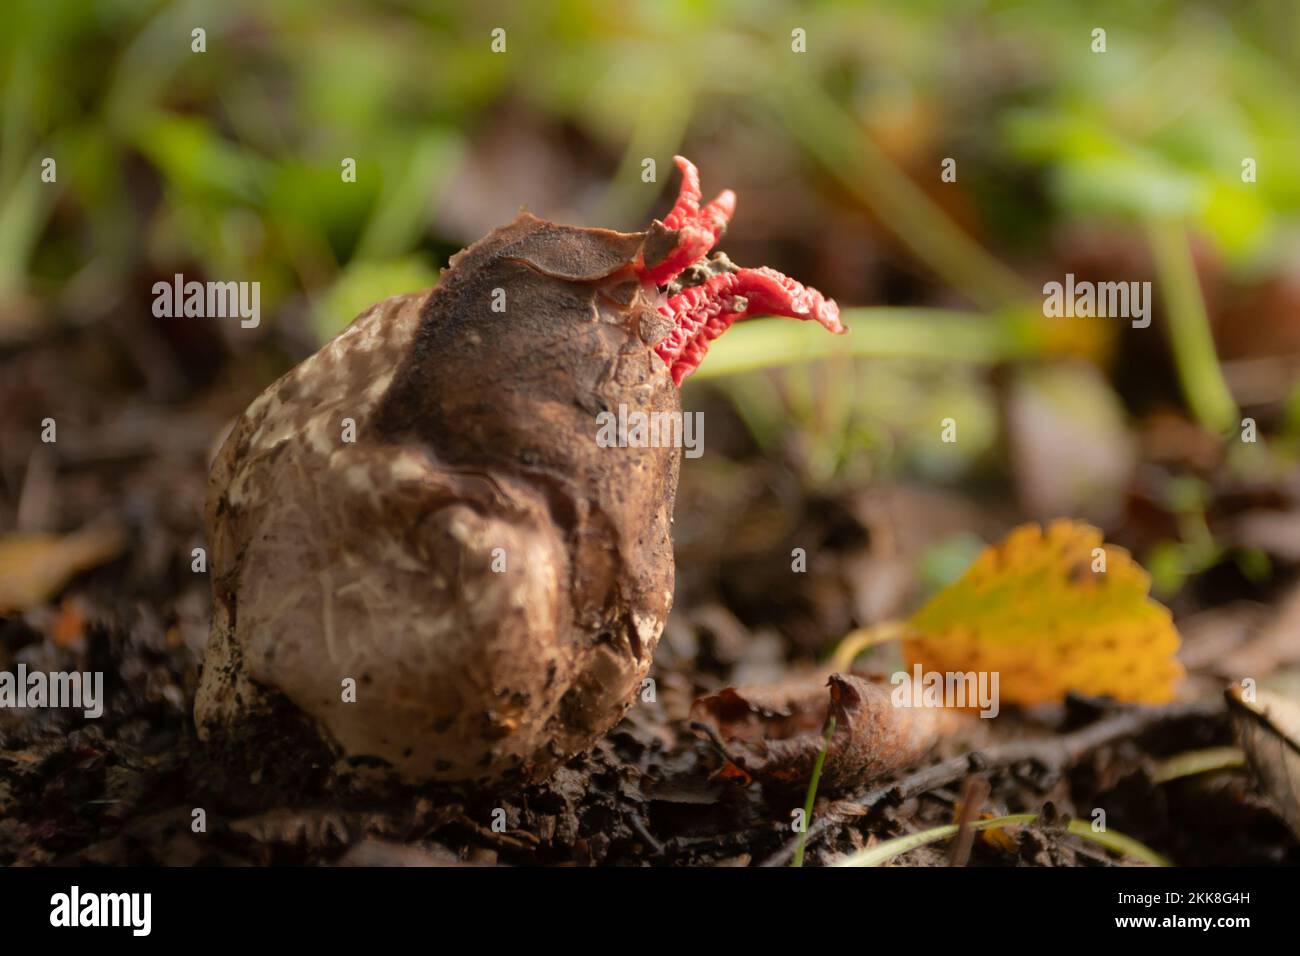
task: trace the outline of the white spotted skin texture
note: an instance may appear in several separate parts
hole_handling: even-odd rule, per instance
[[[589,426],[590,408],[628,400],[638,407],[681,408],[664,366],[637,335],[638,318],[653,311],[650,302],[608,304],[590,283],[575,288],[591,302],[560,315],[577,330],[565,339],[589,343],[599,370],[575,400],[556,396],[566,380],[544,381],[535,416],[522,386],[502,388],[504,416],[474,406],[447,416],[445,442],[382,425],[426,315],[429,292],[390,298],[358,317],[342,334],[267,389],[238,420],[213,465],[206,515],[214,592],[213,624],[194,712],[201,739],[239,749],[274,701],[286,700],[309,720],[336,758],[376,762],[406,781],[493,783],[504,779],[537,780],[591,746],[635,701],[672,602],[671,513],[680,455],[676,449],[596,449],[592,441],[556,452],[559,437]],[[469,267],[448,271],[436,292],[462,317],[478,286],[499,281],[474,269],[541,275],[515,247],[542,227],[523,217],[490,237],[512,254],[490,259],[480,243],[455,258]],[[486,375],[479,353],[508,340],[489,314],[468,317],[466,376]],[[437,409],[453,408],[471,389],[435,378]],[[500,449],[534,434],[542,451],[511,456]],[[464,458],[485,433],[490,457],[477,464]],[[567,280],[552,287],[561,300],[576,287]],[[345,418],[355,422],[355,442],[343,441]],[[347,680],[355,681],[355,701],[344,699]]]

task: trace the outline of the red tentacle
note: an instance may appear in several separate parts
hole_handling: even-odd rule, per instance
[[[674,382],[677,386],[700,365],[711,342],[738,320],[756,315],[771,315],[814,320],[833,333],[842,334],[847,329],[840,323],[838,305],[820,293],[772,269],[764,267],[717,275],[670,298],[659,311],[674,322],[674,329],[656,345],[656,351],[669,367]]]
[[[732,190],[725,190],[702,208],[699,203],[701,196],[699,173],[693,163],[681,156],[675,156],[674,160],[683,177],[677,201],[663,221],[664,226],[678,233],[676,245],[663,260],[650,267],[642,265],[640,270],[645,281],[658,285],[668,282],[682,271],[707,255],[720,238],[735,210],[736,198]]]

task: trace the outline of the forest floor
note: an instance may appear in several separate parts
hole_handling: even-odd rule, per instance
[[[793,839],[791,811],[803,805],[804,793],[738,784],[718,773],[723,762],[715,747],[691,726],[691,702],[728,685],[781,680],[808,668],[827,640],[859,624],[864,604],[905,604],[909,587],[897,568],[926,543],[961,529],[988,536],[1013,523],[1010,506],[990,508],[947,491],[884,484],[809,493],[759,455],[732,462],[753,494],[724,507],[711,499],[719,479],[686,462],[678,508],[678,597],[654,666],[656,700],[638,705],[597,747],[539,787],[473,795],[434,789],[363,795],[259,783],[214,763],[197,740],[191,714],[211,611],[208,576],[190,569],[192,549],[203,545],[201,517],[208,461],[227,423],[256,392],[259,382],[211,389],[205,399],[177,406],[94,383],[95,346],[55,342],[4,361],[3,511],[28,527],[116,526],[126,534],[121,552],[48,597],[0,620],[0,670],[104,671],[108,703],[98,721],[65,710],[0,711],[0,864],[404,864],[747,865],[788,862]],[[1201,606],[1180,617],[1187,677],[1179,706],[1132,719],[1132,709],[1088,699],[1004,714],[945,737],[927,766],[978,751],[965,768],[988,781],[984,812],[1045,811],[1044,822],[973,842],[968,861],[984,865],[1115,865],[1122,859],[1064,834],[1063,821],[1105,807],[1109,824],[1182,865],[1300,863],[1300,845],[1259,795],[1248,771],[1230,769],[1159,783],[1160,762],[1179,753],[1234,743],[1221,695],[1229,661],[1249,659],[1259,675],[1285,664],[1277,633],[1293,633],[1300,605],[1284,588],[1265,596],[1237,593],[1231,581],[1207,584]],[[900,834],[952,822],[965,785],[960,777],[900,775],[898,782],[819,799],[807,855],[812,865]],[[815,542],[817,558],[807,575],[766,579],[755,555],[780,550],[790,539]],[[1049,746],[1108,719],[1116,730],[1083,747]],[[937,865],[953,859],[942,842],[904,857],[912,865]],[[57,444],[33,442],[30,424],[48,415],[59,422]],[[1008,744],[1033,740],[1049,745],[1025,757]],[[505,810],[505,829],[491,826],[497,809]]]

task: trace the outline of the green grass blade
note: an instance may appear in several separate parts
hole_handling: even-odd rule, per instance
[[[793,860],[791,865],[797,868],[802,866],[808,828],[811,824],[812,812],[817,790],[828,749],[833,736],[837,720],[832,716],[829,721],[825,732],[823,745],[816,759],[806,795],[803,818],[804,828],[800,834]]]
[[[1168,325],[1168,336],[1185,399],[1196,418],[1209,430],[1223,434],[1237,425],[1239,412],[1222,374],[1185,226],[1177,222],[1153,222],[1148,225],[1148,234],[1162,291],[1167,300],[1165,309]]]
[[[839,356],[857,358],[904,358],[984,364],[1034,356],[1051,350],[1046,340],[1036,341],[1022,316],[1014,313],[989,317],[976,313],[936,309],[881,307],[844,309],[842,318],[851,331],[843,336],[828,335],[786,318],[759,318],[739,323],[711,344],[707,359],[689,380],[701,381],[769,368],[785,367]]]
[[[1088,822],[1080,819],[1072,819],[1066,828],[1071,834],[1084,838],[1114,852],[1122,854],[1158,867],[1167,867],[1172,865],[1171,861],[1134,839],[1115,830],[1094,831]]]
[[[955,823],[894,838],[840,860],[832,865],[839,867],[872,867],[880,865],[902,854],[926,845],[949,839],[957,833],[959,828]],[[970,825],[972,829],[1027,824],[1037,819],[1037,814],[1027,813],[999,817],[987,820],[973,821]]]
[[[952,824],[898,837],[844,858],[832,865],[839,867],[872,867],[880,865],[914,849],[950,838],[958,833],[958,825]],[[1066,830],[1071,834],[1091,841],[1109,850],[1155,866],[1171,866],[1170,861],[1133,838],[1112,830],[1095,832],[1088,822],[1076,819],[1069,822]],[[970,827],[976,830],[994,827],[1024,825],[1036,821],[1038,814],[1024,813],[971,822]]]

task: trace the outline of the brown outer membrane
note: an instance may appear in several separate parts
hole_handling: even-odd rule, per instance
[[[712,724],[725,746],[728,760],[748,776],[775,785],[801,786],[807,783],[825,741],[825,725],[831,715],[837,722],[826,756],[819,785],[819,792],[841,791],[882,779],[918,763],[937,742],[942,731],[958,718],[953,712],[935,708],[906,708],[893,706],[890,688],[853,674],[830,674],[763,687],[725,689],[718,694],[697,700],[692,711],[696,718]]]
[[[364,314],[329,345],[271,386],[241,417],[214,463],[207,515],[217,607],[195,713],[201,736],[230,750],[266,735],[258,725],[285,699],[311,716],[323,742],[353,763],[386,765],[405,779],[489,782],[503,777],[536,780],[592,744],[628,709],[647,671],[672,600],[674,566],[669,531],[681,456],[677,448],[600,448],[595,441],[601,411],[680,412],[679,392],[650,346],[664,333],[663,321],[632,268],[649,235],[563,227],[523,214],[457,255],[431,294],[390,299]],[[357,443],[339,443],[338,420],[355,418]],[[357,702],[341,702],[340,680],[357,680]],[[495,548],[505,548],[506,572],[492,571]],[[505,312],[493,312],[495,290],[505,290]]]

